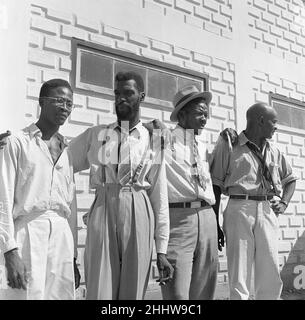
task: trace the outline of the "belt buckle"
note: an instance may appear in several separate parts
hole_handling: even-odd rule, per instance
[[[193,201],[192,203],[191,201],[190,208],[200,208],[201,206],[201,201]]]

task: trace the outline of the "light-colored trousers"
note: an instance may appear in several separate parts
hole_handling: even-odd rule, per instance
[[[161,287],[163,299],[170,300],[208,300],[213,299],[217,280],[218,256],[217,233],[217,226],[215,213],[210,206],[205,208],[196,209],[170,208],[170,236],[167,254],[167,258],[174,267],[174,279],[166,285]]]
[[[105,187],[101,186],[97,189],[96,198],[92,206],[88,215],[87,226],[87,235],[85,253],[85,277],[87,289],[87,299],[92,300],[139,300],[144,298],[149,278],[153,247],[154,227],[154,216],[150,201],[145,190],[141,189],[137,190],[127,187],[122,188],[117,184],[106,184]]]
[[[15,237],[18,247],[18,252],[27,269],[29,281],[27,286],[27,290],[7,288],[0,290],[0,299],[13,300],[68,300],[75,299],[74,270],[73,264],[74,246],[72,233],[70,227],[66,218],[53,211],[47,211],[47,212],[31,214],[20,216],[14,221],[15,231]]]
[[[226,238],[228,268],[230,292],[230,299],[239,300],[245,300],[249,298],[252,267],[254,262],[254,271],[255,299],[268,300],[279,299],[282,287],[282,282],[280,276],[278,261],[278,238],[279,226],[278,219],[270,207],[269,201],[261,201],[230,199],[224,212],[223,226]]]

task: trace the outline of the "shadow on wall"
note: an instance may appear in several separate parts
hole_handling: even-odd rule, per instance
[[[298,238],[289,254],[288,258],[281,271],[281,276],[283,283],[282,299],[287,300],[305,300],[305,230]]]

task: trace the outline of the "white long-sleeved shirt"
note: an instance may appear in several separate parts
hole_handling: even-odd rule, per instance
[[[215,202],[215,198],[212,185],[209,166],[207,159],[207,154],[205,136],[204,130],[200,135],[194,135],[194,130],[187,130],[178,125],[177,125],[171,133],[171,143],[167,143],[166,154],[166,167],[168,183],[168,195],[170,203],[194,201],[200,199],[207,201],[212,206]],[[201,173],[206,183],[206,190],[202,188],[194,177],[193,170],[193,165],[195,161],[193,150],[194,138],[197,141],[201,164],[202,169]]]
[[[130,132],[129,136],[131,168],[131,175],[133,176],[145,152],[146,148],[148,148],[143,166],[139,172],[135,185],[142,189],[146,189],[154,212],[156,224],[155,233],[156,251],[159,253],[166,253],[169,235],[169,215],[167,185],[165,165],[164,157],[161,154],[161,150],[158,141],[150,147],[151,141],[148,130],[139,122]],[[117,122],[107,125],[102,125],[93,127],[88,129],[70,142],[68,149],[72,155],[74,171],[76,172],[90,168],[90,187],[93,188],[104,183],[101,179],[101,164],[105,165],[105,183],[119,183],[117,175],[119,134]]]
[[[14,221],[18,216],[50,210],[58,212],[69,218],[71,214],[70,206],[72,202],[74,193],[75,186],[73,180],[73,172],[72,163],[67,151],[65,140],[58,132],[56,137],[62,142],[63,150],[55,165],[46,143],[41,139],[42,133],[34,123],[24,129],[20,132],[7,138],[7,145],[0,152],[0,247],[3,252],[8,251],[17,247],[14,237]]]

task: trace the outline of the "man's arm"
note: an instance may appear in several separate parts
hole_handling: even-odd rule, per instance
[[[160,149],[155,158],[155,162],[152,166],[148,179],[151,184],[151,187],[148,193],[154,211],[156,223],[155,232],[155,237],[157,256],[157,265],[160,275],[160,285],[164,285],[173,278],[174,269],[168,261],[166,257],[169,235],[169,219],[168,196],[166,172],[164,153],[160,146]]]
[[[271,206],[274,212],[278,217],[279,214],[283,214],[288,206],[291,199],[294,193],[296,185],[296,181],[295,180],[286,184],[283,188],[282,198],[279,200],[271,200]]]
[[[89,151],[92,138],[92,130],[89,128],[79,135],[70,141],[68,148],[68,151],[71,157],[74,173],[84,170],[88,169],[89,167],[88,156],[88,151]]]
[[[144,123],[143,124],[143,125],[149,132],[151,136],[156,132],[156,133],[161,131],[161,146],[162,148],[166,148],[170,142],[171,140],[171,132],[163,122],[157,119],[155,119],[150,122]]]
[[[288,206],[289,203],[294,193],[296,185],[297,176],[294,175],[290,164],[288,160],[284,154],[280,152],[278,160],[279,169],[278,171],[273,168],[272,173],[275,180],[278,178],[277,173],[279,174],[282,186],[283,192],[282,190],[282,195],[280,200],[272,200],[270,201],[272,209],[276,215],[283,214]]]
[[[14,237],[14,233],[13,210],[16,181],[18,166],[18,145],[11,138],[4,149],[0,151],[0,245],[5,257],[5,263],[7,270],[8,285],[14,288],[21,289],[26,289],[27,277],[27,271],[25,265],[21,259],[18,252],[17,244]]]
[[[219,186],[215,185],[213,185],[213,189],[215,197],[215,204],[213,205],[213,209],[215,213],[216,217],[217,224],[218,242],[218,247],[219,251],[222,251],[222,247],[224,247],[224,235],[219,223],[219,210],[221,198],[221,189]]]
[[[80,279],[81,277],[78,269],[77,262],[77,249],[78,239],[77,220],[77,207],[76,192],[74,192],[74,195],[73,200],[70,207],[71,211],[71,214],[68,220],[71,231],[73,236],[74,244],[74,270],[75,286],[76,290],[79,287],[80,283]]]
[[[220,136],[209,159],[210,171],[213,185],[213,189],[216,201],[213,207],[216,217],[217,222],[218,240],[218,247],[219,251],[222,251],[222,247],[224,247],[224,235],[219,223],[219,210],[221,198],[221,194],[224,189],[224,184],[227,171],[229,165],[230,153],[232,151],[227,141]]]

